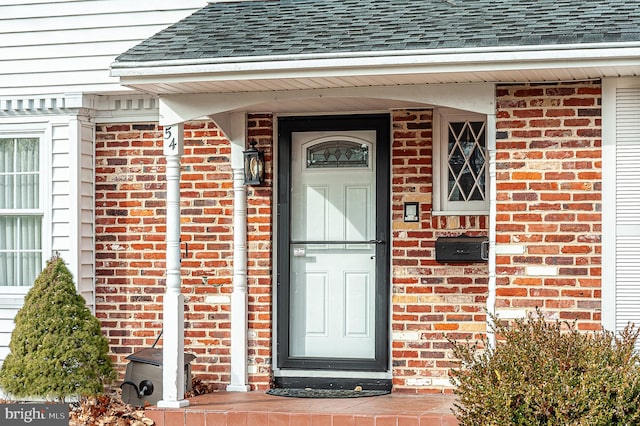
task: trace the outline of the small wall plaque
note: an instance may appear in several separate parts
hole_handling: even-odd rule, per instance
[[[404,202],[404,222],[419,222],[419,202]]]

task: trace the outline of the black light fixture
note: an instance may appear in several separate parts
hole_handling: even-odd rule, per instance
[[[264,152],[255,148],[257,141],[251,141],[250,144],[251,148],[243,152],[244,162],[244,185],[261,185],[264,181]]]

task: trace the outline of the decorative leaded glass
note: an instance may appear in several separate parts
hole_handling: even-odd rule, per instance
[[[308,168],[333,168],[356,167],[368,167],[368,145],[351,141],[341,140],[330,141],[319,143],[307,148],[306,155]]]
[[[486,174],[486,153],[485,122],[450,122],[448,130],[448,201],[484,201],[486,196],[485,188]]]

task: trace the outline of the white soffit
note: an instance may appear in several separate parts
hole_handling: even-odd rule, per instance
[[[640,75],[640,43],[609,45],[544,46],[547,50],[524,47],[497,50],[479,49],[421,52],[388,52],[388,57],[378,52],[367,55],[363,54],[248,58],[230,58],[139,63],[113,63],[111,73],[120,78],[121,84],[143,91],[156,94],[201,93],[227,93],[402,85],[492,82],[533,82],[582,80],[606,77],[635,76]]]

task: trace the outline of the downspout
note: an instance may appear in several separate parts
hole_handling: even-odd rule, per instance
[[[487,114],[487,147],[489,159],[489,184],[488,188],[489,204],[489,212],[488,235],[489,242],[488,265],[488,285],[487,308],[487,337],[490,348],[495,348],[495,334],[493,330],[494,323],[492,317],[496,311],[496,226],[497,204],[497,186],[496,177],[497,173],[496,158],[496,114]]]

